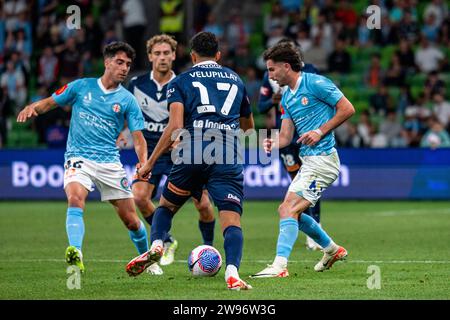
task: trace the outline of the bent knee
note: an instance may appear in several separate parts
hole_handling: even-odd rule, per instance
[[[147,206],[150,201],[150,200],[147,195],[139,194],[135,195],[134,196],[134,201],[136,205],[140,208]]]
[[[211,205],[209,201],[205,201],[197,202],[196,200],[195,204],[196,208],[200,215],[200,220],[205,221],[205,222],[214,220],[214,212]]]
[[[67,198],[69,207],[73,207],[84,208],[85,204],[85,200],[83,196],[76,194],[69,194]]]
[[[284,219],[286,218],[293,217],[295,213],[294,211],[293,213],[293,209],[288,203],[284,202],[279,206],[278,211],[280,219]]]

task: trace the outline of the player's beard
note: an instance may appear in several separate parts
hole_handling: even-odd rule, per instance
[[[283,82],[284,79],[280,79],[282,80],[273,80],[277,82],[276,83],[280,86],[278,87],[283,87],[287,84],[284,80]]]

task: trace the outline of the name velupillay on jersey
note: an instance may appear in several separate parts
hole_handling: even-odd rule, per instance
[[[230,79],[237,82],[238,81],[238,77],[236,75],[222,71],[193,71],[195,72],[190,72],[189,75],[193,78],[223,78]],[[217,65],[214,66],[217,68]]]

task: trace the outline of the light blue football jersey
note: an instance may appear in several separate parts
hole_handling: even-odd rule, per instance
[[[76,157],[82,157],[96,162],[103,163],[120,162],[119,157],[119,150],[116,146],[116,140],[124,126],[124,121],[126,118],[130,131],[144,130],[144,120],[138,104],[134,96],[121,85],[113,90],[106,90],[99,78],[84,78],[72,82],[64,86],[51,95],[59,106],[72,106],[72,113],[65,157],[66,161],[71,158]]]
[[[299,136],[308,131],[317,129],[322,125],[330,120],[336,113],[335,104],[343,97],[343,93],[338,89],[332,81],[325,77],[320,75],[309,73],[302,73],[293,91],[290,87],[283,95],[281,100],[282,114],[281,119],[292,119]],[[316,145],[310,147],[303,143],[300,148],[300,156],[323,155],[327,155],[335,151],[335,142],[334,133],[332,132],[322,137]]]

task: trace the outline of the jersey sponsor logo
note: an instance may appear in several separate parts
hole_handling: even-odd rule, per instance
[[[119,113],[121,111],[121,107],[120,104],[115,104],[112,106],[112,110],[116,113]]]
[[[301,100],[302,105],[306,106],[309,102],[308,98],[306,97],[302,97]]]
[[[146,130],[150,132],[163,132],[167,125],[168,124],[162,123],[149,122],[145,121],[144,124],[145,131]]]
[[[58,95],[62,94],[67,88],[68,86],[68,84],[65,84],[65,85],[61,87],[57,90],[56,90],[55,94]]]
[[[193,125],[196,128],[214,129],[225,130],[231,130],[236,128],[236,126],[235,124],[231,124],[231,125],[213,121],[207,120],[194,120]]]
[[[80,119],[81,119],[85,120],[85,124],[90,126],[94,126],[98,128],[104,129],[113,128],[116,126],[113,122],[105,120],[101,118],[91,114],[84,112],[80,112],[79,115]]]
[[[227,195],[227,199],[232,200],[239,203],[241,202],[239,198],[238,196],[237,198],[237,196],[230,193]]]

